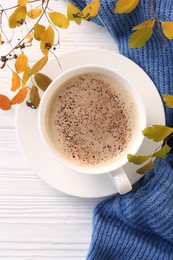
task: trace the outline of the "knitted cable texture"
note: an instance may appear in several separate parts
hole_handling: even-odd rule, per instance
[[[89,260],[136,260],[140,259],[145,260],[159,260],[173,260],[173,151],[164,159],[159,159],[155,161],[154,169],[147,173],[140,183],[140,187],[137,191],[133,191],[123,196],[117,195],[102,202],[95,208],[93,216],[93,229],[89,252],[87,258]],[[137,49],[129,49],[128,42],[132,28],[142,22],[152,18],[153,14],[150,7],[150,0],[141,0],[137,8],[129,14],[124,14],[120,15],[114,13],[114,8],[117,0],[101,0],[101,8],[97,17],[93,21],[103,26],[108,30],[115,41],[118,44],[120,53],[137,63],[151,78],[155,84],[160,94],[169,94],[173,95],[173,41],[166,40],[166,46],[156,26],[153,35],[143,48]],[[163,21],[173,20],[173,0],[157,0],[153,1],[155,5],[157,17]],[[173,109],[165,108],[167,125],[173,127]],[[75,0],[70,1],[82,9],[89,1],[82,1]]]

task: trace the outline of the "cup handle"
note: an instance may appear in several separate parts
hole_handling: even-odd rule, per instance
[[[132,189],[132,186],[123,168],[122,167],[110,173],[110,178],[111,178],[119,193],[122,195],[128,192]]]

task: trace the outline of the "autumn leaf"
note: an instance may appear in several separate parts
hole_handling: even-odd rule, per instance
[[[7,110],[11,109],[11,102],[9,98],[7,96],[0,94],[0,108],[3,110]]]
[[[45,31],[45,26],[39,24],[35,24],[34,27],[34,38],[39,41],[41,40],[42,35]]]
[[[32,104],[35,110],[39,105],[40,103],[40,98],[39,94],[38,89],[35,85],[33,85],[30,92],[30,101]]]
[[[17,73],[13,72],[12,73],[12,84],[11,91],[15,91],[20,87],[21,83],[20,77],[19,77]]]
[[[18,5],[21,6],[26,6],[26,4],[30,1],[28,0],[18,0]]]
[[[22,86],[24,87],[31,76],[31,70],[29,66],[28,65],[23,74],[22,81]]]
[[[31,10],[27,12],[27,16],[31,19],[35,19],[39,17],[40,16],[42,12],[42,8],[34,8],[36,9],[31,9]]]
[[[49,77],[41,73],[36,73],[34,76],[34,78],[36,82],[38,87],[44,91],[45,91],[52,81]]]
[[[92,0],[82,11],[83,17],[84,19],[89,20],[92,18],[96,17],[98,14],[100,7],[100,0]]]
[[[153,28],[155,23],[155,19],[152,19],[148,20],[142,23],[137,25],[138,26],[133,27],[133,30],[136,30],[149,28]]]
[[[161,22],[162,26],[162,29],[165,36],[170,40],[172,40],[173,38],[173,21],[167,21],[165,22]]]
[[[25,19],[27,11],[26,6],[18,6],[15,10],[11,15],[8,20],[9,22],[9,27],[11,28],[15,28],[22,25]]]
[[[172,133],[173,133],[173,128],[168,127],[163,125],[153,125],[150,127],[146,128],[142,131],[143,135],[150,139],[151,139],[155,142],[158,142],[163,140],[167,137]]]
[[[135,164],[139,165],[143,163],[149,159],[149,157],[150,159],[152,155],[141,156],[139,155],[140,156],[129,154],[127,156],[129,162],[131,162]]]
[[[150,38],[151,37],[153,32],[153,28],[150,27],[145,29],[140,29],[133,33],[130,37],[129,44],[128,43],[129,48],[139,48],[143,47]]]
[[[15,68],[17,73],[19,73],[24,72],[27,66],[28,62],[28,57],[24,54],[23,53],[19,55],[18,56],[15,62]]]
[[[34,35],[33,33],[29,34],[28,34],[23,38],[27,39],[31,39],[35,36]]]
[[[22,103],[26,97],[28,90],[28,88],[26,87],[22,87],[24,88],[21,88],[18,92],[13,98],[11,101],[11,104],[14,104],[12,105]]]
[[[168,94],[167,95],[165,94],[161,95],[163,96],[163,99],[166,103],[167,107],[172,108],[173,108],[173,96]]]
[[[138,174],[145,174],[147,171],[152,169],[153,167],[153,163],[151,159],[150,161],[136,171]]]
[[[44,67],[48,60],[48,56],[46,55],[44,56],[40,59],[40,60],[35,63],[31,69],[31,75],[32,75],[38,72]]]
[[[41,37],[40,48],[43,54],[46,55],[47,55],[52,46],[54,42],[54,31],[52,27],[50,26],[48,26],[48,27],[43,33]]]
[[[64,14],[57,12],[48,12],[48,14],[50,18],[50,19],[54,25],[64,29],[67,28],[68,28],[69,24],[69,20],[68,19]]]
[[[162,147],[162,148],[154,153],[153,152],[153,157],[161,158],[165,158],[166,154],[168,154],[170,152],[171,148],[171,147],[166,144]]]
[[[135,9],[139,3],[139,0],[119,0],[116,4],[114,11],[116,13],[122,14],[125,13],[127,13],[125,14],[129,13]]]
[[[74,5],[72,3],[68,2],[67,11],[67,16],[69,20],[74,21],[79,25],[81,24],[81,22],[83,15],[81,10]]]

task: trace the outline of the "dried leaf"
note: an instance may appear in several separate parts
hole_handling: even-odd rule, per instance
[[[54,25],[64,29],[67,28],[68,28],[69,24],[69,20],[68,19],[64,14],[57,12],[48,12],[48,14],[50,18],[50,19]]]
[[[132,34],[130,37],[129,46],[128,44],[129,48],[139,48],[143,47],[150,38],[151,37],[153,32],[153,28],[149,27],[150,28],[140,29]]]
[[[168,94],[167,95],[165,94],[161,95],[163,96],[163,99],[166,103],[167,107],[172,108],[173,108],[173,96]]]
[[[11,109],[11,104],[10,100],[7,96],[0,94],[0,108],[3,110],[7,110]]]
[[[26,6],[26,4],[30,1],[28,0],[18,0],[18,5],[21,6]]]
[[[162,26],[162,29],[165,36],[170,40],[172,40],[173,38],[173,21],[167,21],[165,22],[161,22]]]
[[[24,72],[27,67],[28,63],[28,57],[24,54],[23,53],[19,55],[18,56],[15,63],[15,68],[17,73],[19,73]]]
[[[45,91],[52,81],[49,77],[41,73],[36,73],[34,76],[34,78],[39,88],[43,90],[44,91]]]
[[[134,10],[139,3],[139,0],[119,0],[116,4],[114,11],[116,13],[122,14],[123,13],[127,13],[125,14],[129,13]]]
[[[152,20],[148,20],[142,23],[137,25],[138,26],[133,27],[133,30],[136,30],[149,28],[153,28],[155,23],[155,19],[150,19]]]
[[[100,0],[92,0],[82,11],[83,17],[84,19],[89,20],[92,18],[96,17],[98,14],[100,7]]]
[[[31,70],[29,66],[28,65],[23,74],[22,81],[22,87],[24,87],[31,76]]]
[[[81,21],[83,17],[82,11],[74,5],[72,3],[68,2],[67,11],[67,16],[69,20],[74,21],[79,25],[81,24]]]
[[[31,39],[35,36],[34,35],[32,32],[31,34],[27,34],[25,37],[25,39]]]
[[[11,28],[15,28],[22,25],[25,19],[27,11],[26,6],[18,6],[15,10],[11,15],[9,18],[9,27]]]
[[[33,67],[31,69],[31,75],[36,74],[38,72],[44,67],[48,60],[48,56],[46,55],[44,56],[38,61],[37,61],[35,65],[33,65]]]
[[[172,133],[173,133],[173,128],[168,127],[163,125],[153,125],[150,127],[146,128],[142,131],[144,136],[145,136],[150,139],[151,139],[155,142],[157,142],[162,141]]]
[[[2,42],[2,34],[0,32],[0,45]]]
[[[30,92],[30,101],[32,104],[35,110],[39,105],[40,103],[40,98],[39,94],[38,89],[35,85],[33,85]]]
[[[36,9],[31,9],[31,10],[27,12],[27,16],[31,19],[35,19],[39,17],[40,16],[42,12],[42,8],[34,8]]]
[[[161,158],[165,158],[166,154],[168,154],[170,152],[171,148],[171,147],[166,144],[161,148],[161,149],[153,154],[153,157]]]
[[[50,26],[48,26],[48,27],[43,33],[41,38],[40,47],[41,50],[44,55],[47,55],[52,46],[54,42],[54,31],[52,27]]]
[[[129,154],[127,156],[129,162],[131,162],[135,164],[139,165],[143,163],[149,159],[149,157],[150,159],[152,155],[140,156]]]
[[[153,163],[151,159],[149,162],[135,172],[139,173],[137,174],[145,174],[147,171],[152,169],[153,167]]]
[[[24,88],[21,88],[18,92],[13,98],[11,101],[11,104],[14,104],[12,105],[22,103],[26,97],[28,90],[28,88],[26,87],[22,87]]]
[[[12,84],[11,91],[15,91],[20,87],[21,83],[20,77],[19,77],[17,73],[13,72],[12,73]]]
[[[35,24],[34,27],[34,38],[39,41],[41,40],[42,35],[45,31],[45,26],[39,24]]]

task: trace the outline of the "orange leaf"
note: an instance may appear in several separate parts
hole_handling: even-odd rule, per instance
[[[48,56],[46,55],[42,57],[39,61],[35,63],[31,69],[31,73],[30,71],[31,75],[32,75],[38,72],[44,67],[48,60]]]
[[[172,40],[173,38],[173,21],[167,21],[165,22],[161,22],[162,26],[162,29],[165,36],[170,40]]]
[[[26,6],[26,4],[30,1],[28,0],[18,0],[18,5],[21,6]]]
[[[40,44],[40,48],[43,54],[46,55],[47,55],[53,44],[54,40],[54,31],[52,27],[50,26],[48,26],[48,27],[44,32],[42,35]]]
[[[12,75],[12,84],[11,91],[15,91],[19,88],[21,83],[20,78],[17,73],[13,72]]]
[[[9,22],[9,27],[11,28],[15,28],[22,25],[25,19],[27,10],[26,7],[27,6],[18,6],[15,10],[11,15],[8,20]]]
[[[31,10],[27,12],[27,16],[31,19],[35,19],[39,17],[40,16],[42,12],[42,8],[34,8],[36,9],[31,9]]]
[[[15,105],[13,104],[18,104],[22,102],[23,102],[26,97],[28,90],[28,88],[26,87],[22,87],[24,88],[21,88],[18,92],[13,98],[11,101],[11,104]]]
[[[11,109],[11,104],[10,100],[7,96],[3,95],[0,94],[0,108],[3,110],[7,110]]]
[[[31,39],[35,36],[34,35],[33,33],[29,34],[28,34],[24,37],[27,39]]]
[[[28,57],[24,54],[23,53],[19,55],[16,60],[15,64],[16,72],[19,73],[24,72],[27,66],[28,62]]]
[[[34,38],[39,41],[41,40],[42,34],[43,34],[45,30],[45,26],[39,24],[35,24],[34,27]]]

